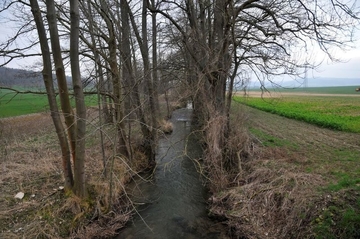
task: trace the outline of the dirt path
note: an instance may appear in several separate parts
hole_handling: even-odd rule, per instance
[[[335,171],[353,171],[360,170],[360,167],[356,161],[360,158],[360,134],[337,131],[323,128],[303,122],[283,117],[248,107],[242,106],[249,114],[249,122],[250,126],[259,129],[264,132],[277,138],[287,141],[296,145],[295,149],[291,149],[302,155],[306,160],[310,160],[314,171],[323,174],[333,173]]]
[[[351,149],[355,149],[360,150],[360,135],[355,133],[350,133],[332,130],[320,127],[303,122],[287,118],[251,108],[247,108],[250,115],[251,125],[260,128],[264,131],[279,138],[291,140],[303,146],[320,144],[328,147],[341,148],[345,147]]]

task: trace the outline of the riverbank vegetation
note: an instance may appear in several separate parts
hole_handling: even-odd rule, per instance
[[[57,148],[57,138],[55,132],[51,130],[53,126],[49,114],[45,112],[0,119],[0,163],[1,167],[0,182],[0,232],[1,238],[107,238],[115,236],[118,229],[123,227],[133,214],[136,207],[132,203],[126,192],[126,185],[134,175],[149,168],[149,162],[143,151],[139,134],[133,133],[130,146],[134,150],[131,160],[116,155],[116,132],[113,125],[109,124],[99,125],[98,109],[89,107],[87,111],[87,128],[86,147],[87,163],[85,167],[86,178],[87,196],[83,199],[69,192],[64,191],[63,183],[61,155]],[[171,125],[164,120],[164,133],[171,132]],[[136,128],[135,124],[126,126]]]
[[[62,171],[61,156],[56,146],[57,142],[56,134],[51,130],[52,126],[51,118],[47,113],[33,114],[4,119],[0,121],[0,131],[1,135],[0,150],[2,172],[0,176],[1,187],[0,200],[0,234],[2,238],[80,238],[109,237],[115,235],[117,229],[122,227],[128,220],[134,208],[126,194],[125,186],[132,176],[148,166],[148,160],[140,150],[136,150],[131,162],[116,155],[114,149],[115,139],[113,126],[105,125],[99,128],[98,123],[97,110],[90,108],[87,113],[88,117],[87,121],[88,127],[86,142],[87,163],[85,167],[87,190],[87,197],[82,199],[68,192],[64,192]],[[140,139],[134,137],[132,148],[140,147],[137,143]],[[106,136],[102,143],[100,135],[101,130]],[[25,193],[22,198],[14,197],[20,192]]]
[[[213,195],[211,199],[212,206],[210,212],[219,217],[224,219],[233,230],[234,235],[238,237],[258,238],[357,238],[360,234],[360,221],[358,216],[360,212],[360,201],[359,172],[360,146],[357,134],[329,130],[247,107],[243,105],[236,105],[233,109],[233,114],[243,114],[248,116],[233,121],[232,127],[236,128],[249,127],[248,134],[237,134],[245,142],[235,158],[239,161],[238,169],[230,180],[229,188]]]
[[[233,123],[246,121],[231,119],[233,102],[232,96],[236,88],[244,88],[253,75],[263,86],[280,74],[297,78],[318,64],[310,54],[321,51],[331,59],[335,59],[333,53],[351,48],[355,30],[359,23],[359,7],[355,2],[289,1],[280,0],[268,1],[251,0],[245,1],[153,1],[90,1],[30,0],[26,2],[5,0],[0,4],[1,26],[12,28],[0,42],[1,67],[27,57],[31,65],[26,67],[35,71],[37,75],[41,72],[50,113],[57,139],[51,141],[61,159],[60,165],[48,167],[56,171],[44,175],[45,182],[52,180],[48,176],[58,172],[64,188],[62,193],[43,195],[39,205],[41,214],[39,218],[71,230],[60,235],[72,235],[71,228],[87,236],[86,228],[96,230],[97,226],[88,227],[77,224],[79,218],[87,225],[99,218],[114,220],[120,210],[112,210],[120,196],[115,199],[118,186],[121,193],[122,180],[115,177],[119,173],[126,182],[128,168],[144,155],[147,167],[154,166],[161,119],[159,96],[164,95],[167,107],[167,116],[170,116],[169,97],[184,102],[191,101],[194,108],[194,119],[201,134],[204,153],[202,160],[209,190],[214,193],[213,202],[228,202],[240,210],[233,210],[237,223],[229,225],[236,230],[235,234],[245,238],[269,236],[284,238],[301,235],[303,226],[313,217],[304,208],[305,202],[299,201],[300,191],[312,198],[311,181],[321,185],[322,179],[310,173],[296,173],[291,166],[287,169],[274,162],[273,158],[282,157],[284,165],[292,158],[290,154],[284,154],[281,150],[262,154],[261,147],[254,145],[263,135],[267,141],[286,145],[286,138],[280,142],[272,134],[259,132],[255,127],[249,135],[246,124],[238,125]],[[9,237],[6,233],[29,233],[31,230],[21,226],[14,232],[7,227],[26,216],[18,214],[18,219],[6,217],[13,212],[21,213],[36,195],[25,197],[19,193],[20,202],[4,193],[6,223],[3,232]],[[39,152],[50,158],[46,150],[27,150],[25,154],[3,161],[9,163],[17,160],[18,164],[3,167],[6,172],[22,172],[21,166],[32,159],[41,164]],[[98,124],[91,121],[87,113],[84,86],[91,81],[93,93],[98,95]],[[32,174],[25,171],[23,181],[17,182],[15,177],[8,176],[13,185],[19,185],[19,189],[31,190]],[[5,133],[3,151],[6,156],[22,148],[22,143],[29,143],[25,137],[13,149]],[[57,237],[58,230],[45,230],[47,224],[38,224],[38,229],[32,231],[46,237]],[[235,186],[246,193],[237,196],[220,196],[223,192]],[[92,157],[91,149],[95,142],[95,132],[99,134],[101,153]],[[55,205],[58,201],[61,209],[46,213],[49,205]],[[50,195],[59,195],[59,200],[43,204]],[[16,87],[5,78],[0,88]],[[285,220],[287,214],[294,223],[286,227]],[[109,186],[95,186],[102,182],[102,174]],[[329,214],[324,214],[319,220],[329,221]],[[98,161],[103,163],[103,173],[97,165]],[[35,144],[46,135],[32,140]],[[351,181],[343,184],[356,185],[356,181]],[[68,218],[64,221],[52,220],[63,217]],[[75,107],[70,103],[73,95]],[[71,73],[71,83],[66,75]],[[300,223],[296,218],[305,218]],[[98,167],[95,171],[87,167]],[[31,184],[22,183],[27,180]],[[241,119],[247,118],[240,114]]]

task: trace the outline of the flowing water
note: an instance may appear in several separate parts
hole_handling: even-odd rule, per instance
[[[173,124],[173,133],[161,139],[159,143],[157,158],[157,166],[150,183],[143,180],[136,180],[132,189],[128,192],[131,196],[134,203],[141,205],[138,209],[138,215],[135,215],[133,221],[129,223],[127,227],[122,230],[116,239],[160,239],[223,238],[223,229],[207,218],[206,203],[206,190],[202,183],[200,174],[197,172],[193,158],[198,159],[202,154],[200,146],[191,134],[191,109],[180,109],[173,112],[171,121]]]

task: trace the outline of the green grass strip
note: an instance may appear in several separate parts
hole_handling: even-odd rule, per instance
[[[252,98],[234,97],[235,101],[246,104],[248,106],[285,117],[302,121],[323,127],[343,131],[360,133],[360,98],[356,97],[289,97],[268,99],[258,98]]]
[[[3,118],[24,115],[34,113],[44,112],[49,111],[49,107],[47,97],[46,95],[30,94],[17,94],[13,92],[6,90],[0,90],[0,118]],[[90,95],[85,96],[86,106],[92,106],[97,105],[97,95]],[[73,107],[75,106],[74,100],[72,97],[71,99]]]

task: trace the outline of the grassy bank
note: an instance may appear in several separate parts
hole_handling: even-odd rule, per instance
[[[238,173],[234,178],[233,183],[229,188],[213,195],[211,212],[225,219],[236,237],[243,238],[322,238],[360,238],[360,179],[360,149],[359,134],[330,130],[247,107],[242,104],[234,104],[233,114],[247,114],[246,120],[233,120],[232,128],[248,127],[248,138],[240,156],[233,160],[241,160]],[[238,136],[245,138],[244,134]]]

